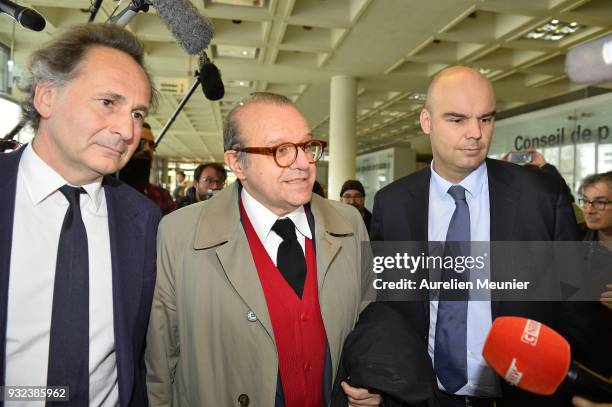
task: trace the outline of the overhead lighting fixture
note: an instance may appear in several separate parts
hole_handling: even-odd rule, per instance
[[[569,23],[560,21],[554,18],[551,22],[545,24],[526,34],[524,38],[536,40],[557,41],[561,40],[577,31],[581,28],[576,21]]]
[[[255,7],[259,8],[264,7],[265,3],[265,0],[210,0],[211,3],[216,4],[230,5],[250,7]]]
[[[234,58],[249,59],[255,59],[257,55],[258,48],[254,47],[250,47],[231,45],[227,45],[219,44],[215,46],[215,56],[218,57]]]
[[[240,80],[225,80],[224,83],[226,87],[231,87],[248,88],[252,85],[250,81]]]
[[[407,98],[410,100],[421,101],[425,101],[426,97],[426,95],[422,93],[413,93]]]

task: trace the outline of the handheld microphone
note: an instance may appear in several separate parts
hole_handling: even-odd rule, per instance
[[[565,70],[571,81],[580,84],[588,84],[612,81],[612,36],[609,36],[575,47],[568,52],[565,63]]]
[[[214,30],[211,22],[200,14],[193,4],[188,0],[149,0],[148,2],[153,5],[159,16],[175,38],[180,46],[190,55],[194,55],[198,54],[206,49],[210,43],[213,36]]]
[[[224,95],[224,85],[221,78],[221,74],[219,70],[210,60],[205,52],[201,52],[199,60],[199,70],[198,77],[201,84],[203,92],[207,99],[214,101],[221,99]]]
[[[612,402],[612,385],[609,379],[604,378],[571,360],[570,345],[562,336],[552,329],[538,322],[520,317],[499,317],[493,323],[483,347],[483,356],[487,363],[502,377],[509,383],[530,392],[542,395],[553,395],[561,385],[576,394],[597,402]]]
[[[42,15],[31,9],[14,3],[8,0],[0,0],[0,13],[5,13],[17,21],[21,26],[34,31],[42,31],[46,25],[46,21]]]

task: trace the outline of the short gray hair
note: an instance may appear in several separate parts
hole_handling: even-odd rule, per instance
[[[592,186],[597,183],[602,182],[607,183],[612,189],[612,170],[604,173],[594,174],[588,176],[583,179],[580,186],[579,192],[582,196],[585,188]]]
[[[98,24],[86,24],[75,26],[36,50],[31,56],[29,68],[29,77],[21,89],[24,94],[24,98],[21,105],[22,111],[22,120],[30,124],[34,131],[38,130],[40,122],[40,115],[34,106],[34,97],[37,84],[41,82],[45,82],[57,87],[62,87],[76,76],[80,64],[89,50],[95,46],[109,47],[127,53],[144,71],[150,84],[151,104],[155,107],[157,100],[157,93],[153,86],[152,78],[144,65],[144,48],[142,44],[132,33],[117,25],[97,23]]]

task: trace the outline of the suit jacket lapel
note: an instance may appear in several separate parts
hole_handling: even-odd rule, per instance
[[[194,245],[195,250],[215,248],[217,256],[228,279],[238,294],[249,308],[254,313],[273,341],[274,337],[272,326],[265,298],[244,229],[242,225],[238,206],[239,200],[239,186],[236,182],[207,203],[198,220]]]
[[[521,198],[521,190],[514,187],[507,175],[495,160],[486,159],[488,179],[490,208],[490,242],[505,241],[511,241],[516,239],[515,233],[518,202]],[[497,301],[491,301],[492,313],[493,318],[497,317],[500,313],[501,302]],[[496,281],[496,268],[505,266],[498,263],[495,267],[491,267],[491,277],[492,281]],[[495,253],[491,253],[491,259],[496,258]],[[496,250],[493,246],[491,250]]]
[[[317,263],[318,287],[320,294],[324,284],[326,276],[329,271],[332,262],[342,245],[337,237],[351,235],[354,233],[351,225],[343,219],[335,209],[323,198],[313,193],[310,209],[314,218],[314,225]]]
[[[107,205],[112,268],[113,305],[114,331],[117,362],[117,369],[119,384],[119,396],[121,405],[127,405],[131,396],[131,391],[133,387],[133,372],[134,368],[131,342],[133,333],[130,328],[134,325],[134,320],[139,313],[143,282],[143,246],[145,229],[144,221],[138,217],[139,213],[135,205],[122,194],[119,188],[127,188],[112,177],[104,177],[104,188]]]
[[[5,378],[6,332],[10,263],[11,257],[12,237],[18,167],[21,156],[25,147],[21,147],[17,152],[4,154],[0,152],[0,173],[2,177],[2,182],[0,182],[0,311],[0,355],[0,386],[4,386]]]

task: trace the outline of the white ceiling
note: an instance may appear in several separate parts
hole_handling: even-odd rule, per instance
[[[192,0],[193,4],[214,23],[215,35],[208,52],[221,71],[227,93],[220,103],[208,101],[198,89],[159,146],[158,156],[187,161],[222,160],[222,119],[235,102],[252,91],[272,91],[291,97],[306,116],[316,137],[328,139],[329,79],[335,75],[353,75],[359,79],[357,142],[359,153],[401,142],[409,142],[421,153],[429,153],[429,143],[418,127],[418,112],[422,103],[420,98],[433,74],[448,65],[461,64],[482,69],[493,82],[500,111],[580,89],[569,82],[564,72],[564,57],[570,47],[612,32],[612,0]],[[157,83],[175,84],[185,92],[192,82],[198,61],[181,50],[152,7],[147,14],[140,14],[127,26],[145,42],[147,63]],[[31,51],[66,27],[87,21],[90,0],[29,0],[20,3],[34,8],[47,18],[47,27],[41,34],[16,26],[14,38],[12,20],[0,14],[0,41],[14,48],[14,61],[24,66]],[[554,19],[578,23],[580,30],[562,40],[554,42],[526,38],[527,33]],[[185,94],[162,92],[160,106],[149,120],[155,132],[159,132]],[[105,21],[119,3],[106,0],[95,21]],[[255,57],[243,58],[242,49]],[[119,4],[119,11],[128,4],[125,0]]]

